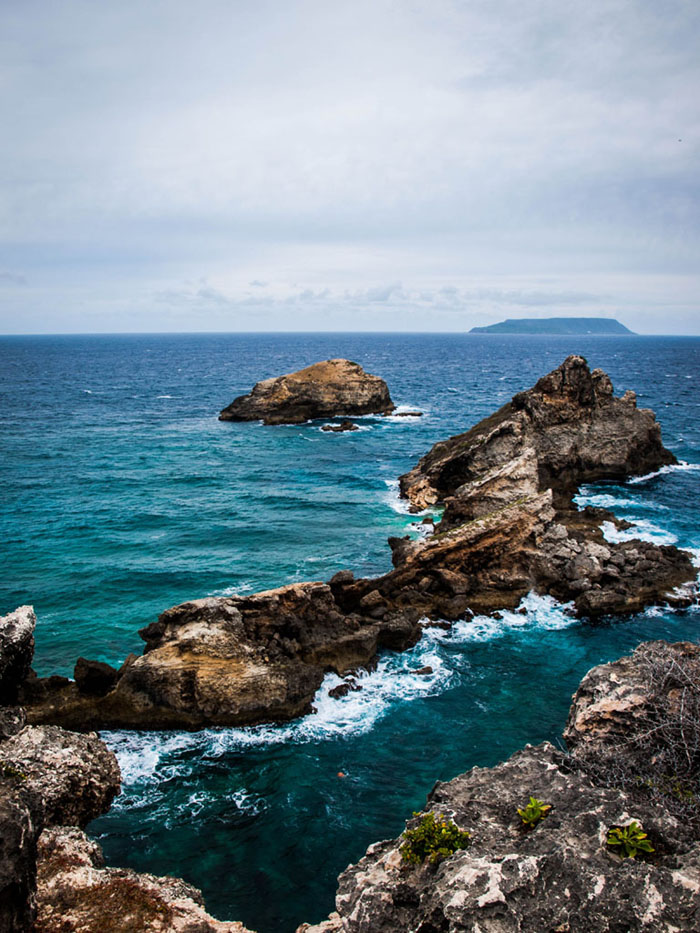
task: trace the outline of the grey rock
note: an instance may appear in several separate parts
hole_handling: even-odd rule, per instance
[[[19,687],[29,673],[34,649],[34,633],[36,618],[32,606],[23,606],[0,618],[0,705],[9,705],[16,702]]]
[[[4,765],[23,775],[22,784],[42,800],[43,824],[72,824],[83,826],[107,810],[120,788],[120,772],[115,756],[95,734],[79,735],[55,726],[30,726],[0,744],[0,759]]]

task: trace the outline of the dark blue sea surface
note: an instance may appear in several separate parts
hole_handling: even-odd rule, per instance
[[[39,672],[69,674],[78,655],[118,664],[132,651],[142,651],[137,631],[170,605],[209,594],[244,593],[300,580],[326,579],[342,567],[372,576],[390,569],[389,535],[419,532],[397,495],[397,479],[436,441],[471,426],[576,351],[611,375],[617,395],[634,388],[640,407],[653,407],[680,465],[630,483],[583,488],[579,501],[600,504],[637,523],[632,533],[700,551],[700,338],[511,337],[452,335],[206,335],[0,337],[0,419],[2,427],[2,479],[0,613],[31,602],[38,615],[35,666]],[[109,864],[182,876],[203,890],[210,912],[265,933],[289,933],[302,921],[318,921],[332,909],[336,875],[374,840],[396,835],[438,779],[447,779],[474,765],[492,765],[529,741],[558,740],[573,692],[588,667],[624,654],[649,637],[700,641],[700,613],[651,609],[637,616],[593,624],[575,619],[554,601],[532,595],[526,601],[527,614],[510,613],[460,624],[450,633],[432,628],[410,653],[384,656],[360,692],[335,701],[327,693],[338,680],[329,675],[316,701],[317,713],[290,725],[183,733],[105,733],[124,770],[123,792],[111,811],[89,828],[103,845]],[[258,381],[330,357],[348,357],[386,379],[396,404],[425,411],[423,419],[362,417],[358,433],[322,433],[319,423],[273,427],[218,422],[219,410]],[[427,664],[434,669],[429,676],[413,673]]]

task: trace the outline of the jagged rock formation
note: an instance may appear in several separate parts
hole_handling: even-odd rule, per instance
[[[413,929],[433,933],[519,933],[526,930],[575,933],[672,932],[696,930],[700,899],[700,823],[676,811],[674,793],[653,793],[642,783],[614,787],[600,768],[592,774],[588,766],[590,749],[624,758],[617,729],[625,730],[626,748],[641,748],[648,739],[648,722],[639,710],[658,708],[658,690],[648,670],[662,670],[691,685],[695,695],[700,694],[698,670],[699,647],[656,642],[643,645],[632,657],[590,671],[575,696],[566,734],[574,755],[564,754],[549,744],[526,748],[493,769],[475,768],[447,783],[439,783],[430,794],[426,809],[452,819],[472,836],[472,845],[436,865],[409,866],[400,855],[401,838],[371,845],[363,859],[340,875],[335,912],[324,924],[298,928],[308,933],[387,933]],[[607,844],[607,829],[637,821],[648,834],[655,851],[647,856],[624,860]],[[530,831],[524,828],[517,813],[533,795],[551,806],[550,814]],[[692,774],[696,784],[700,773],[700,755],[695,747]],[[681,703],[671,707],[671,719],[680,724]],[[697,799],[685,798],[687,811],[697,811]],[[668,694],[676,689],[664,678]]]
[[[369,599],[357,612],[342,613],[335,601],[331,587],[321,582],[292,585],[246,597],[211,598],[190,602],[164,612],[158,621],[140,632],[146,643],[145,655],[126,664],[115,688],[103,697],[81,694],[76,685],[59,683],[55,690],[46,681],[26,688],[25,698],[32,701],[28,713],[33,722],[60,722],[68,727],[82,729],[100,726],[153,728],[199,728],[208,724],[227,725],[289,719],[310,712],[311,701],[328,669],[341,673],[369,662],[381,647],[400,651],[416,643],[419,637],[418,614],[378,612]]]
[[[97,816],[108,810],[114,797],[120,792],[121,775],[114,755],[95,734],[81,734],[70,732],[56,726],[28,726],[0,745],[0,754],[4,766],[20,773],[27,788],[41,797],[45,824],[84,826]]]
[[[38,874],[36,933],[131,933],[250,933],[241,923],[217,921],[206,913],[200,892],[180,879],[133,872],[128,869],[105,868],[100,847],[77,828],[57,827],[43,831],[38,844],[39,869]]]
[[[677,461],[673,454],[662,446],[660,428],[651,410],[637,409],[635,392],[628,391],[620,398],[614,397],[611,380],[600,368],[591,372],[582,356],[570,356],[556,369],[539,380],[533,388],[515,395],[512,401],[468,431],[435,445],[414,469],[400,478],[401,492],[415,508],[422,509],[444,500],[447,504],[446,520],[448,524],[480,517],[502,504],[503,493],[510,502],[513,492],[527,495],[550,488],[557,494],[569,496],[580,484],[602,480],[622,480],[634,474],[643,474]]]
[[[312,419],[332,417],[340,415],[357,415],[392,412],[394,408],[386,383],[379,377],[367,374],[359,364],[343,359],[333,359],[314,364],[296,372],[258,382],[248,395],[240,396],[220,412],[219,419],[226,421],[248,421],[261,420],[266,424],[298,424]]]
[[[330,582],[297,584],[249,596],[197,600],[169,610],[141,633],[147,645],[143,657],[130,659],[119,672],[83,660],[76,668],[76,684],[60,678],[28,679],[21,693],[30,721],[81,729],[108,727],[193,728],[289,719],[306,713],[326,671],[342,674],[371,661],[380,648],[402,650],[415,644],[420,634],[419,619],[448,620],[515,607],[531,589],[574,604],[576,611],[587,616],[635,612],[655,602],[687,607],[695,598],[696,572],[688,552],[635,540],[612,544],[604,539],[599,524],[617,519],[603,510],[577,511],[571,500],[578,483],[653,470],[676,459],[663,446],[654,413],[637,409],[632,392],[615,399],[609,378],[598,369],[591,374],[584,359],[570,356],[562,365],[469,432],[436,445],[401,481],[403,492],[416,507],[445,502],[445,513],[433,534],[422,540],[390,539],[394,569],[380,578],[355,580],[350,570],[336,574]]]

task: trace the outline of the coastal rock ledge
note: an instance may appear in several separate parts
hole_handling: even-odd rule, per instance
[[[258,382],[249,394],[238,397],[219,413],[219,421],[251,421],[262,420],[264,424],[299,424],[309,420],[343,415],[390,414],[395,408],[384,380],[368,373],[358,364],[345,359],[333,359],[316,363],[298,371]]]
[[[495,768],[475,768],[433,788],[424,811],[449,819],[471,834],[471,845],[436,864],[411,865],[402,859],[402,837],[372,844],[363,859],[340,874],[335,911],[323,924],[299,926],[297,933],[592,933],[683,933],[700,929],[700,807],[698,803],[700,717],[700,647],[692,644],[645,643],[630,657],[591,670],[574,696],[566,735],[571,751],[567,754],[548,743],[523,749]],[[644,829],[655,851],[632,858],[620,858],[620,848],[607,845],[608,829],[634,822]],[[533,796],[551,807],[548,815],[529,830],[516,812]],[[671,750],[683,770],[670,782],[665,772]],[[658,752],[665,745],[668,756],[659,761]]]

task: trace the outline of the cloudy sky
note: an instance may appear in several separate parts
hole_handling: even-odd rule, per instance
[[[616,317],[640,333],[700,333],[699,165],[700,5],[694,0],[215,0],[3,0],[0,9],[0,333],[245,330],[357,330],[458,331],[510,317],[596,315]]]

